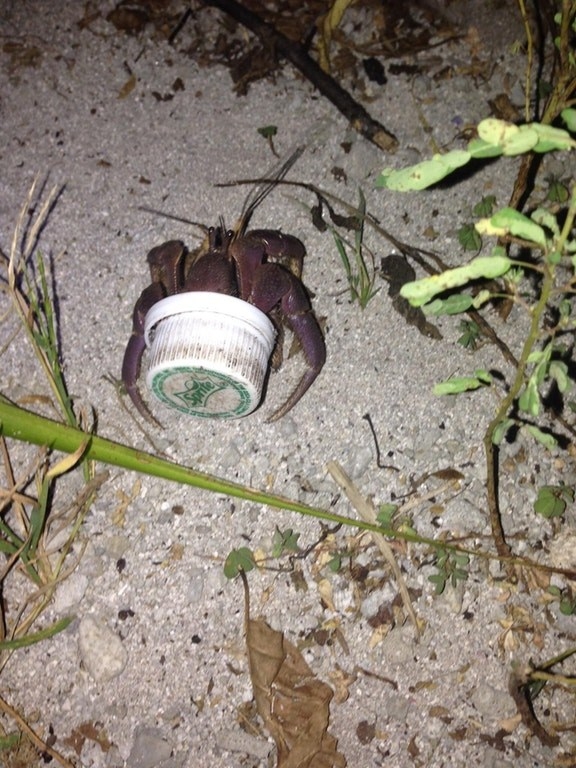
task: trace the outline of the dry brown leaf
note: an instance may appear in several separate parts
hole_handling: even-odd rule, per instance
[[[133,91],[137,84],[137,79],[132,73],[128,79],[121,88],[118,94],[118,99],[124,99]]]
[[[285,638],[282,633],[274,630],[262,619],[254,620],[247,618],[246,635],[250,673],[258,712],[264,722],[265,727],[276,743],[278,757],[277,768],[345,768],[346,761],[343,755],[337,751],[337,740],[327,732],[329,721],[329,705],[334,693],[329,686],[316,678],[297,648]]]

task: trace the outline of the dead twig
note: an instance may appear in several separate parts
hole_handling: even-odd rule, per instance
[[[557,734],[551,734],[541,725],[534,712],[531,699],[529,694],[528,685],[530,681],[530,669],[525,669],[518,667],[513,669],[510,675],[508,685],[509,692],[515,703],[518,712],[525,727],[546,746],[550,747],[557,746],[559,742],[559,738]]]
[[[355,130],[381,149],[387,152],[394,152],[398,146],[398,140],[378,122],[374,120],[358,102],[328,74],[322,70],[318,63],[311,57],[303,45],[292,41],[258,16],[234,0],[203,0],[206,5],[215,7],[228,14],[241,24],[257,35],[265,46],[273,48],[276,53],[291,62],[348,120]]]
[[[64,768],[75,768],[74,764],[68,760],[57,751],[51,747],[33,730],[19,713],[0,696],[0,709],[11,718],[15,721],[19,729],[28,736],[30,740],[41,753],[44,753],[57,762]]]
[[[361,519],[372,524],[377,524],[375,508],[371,501],[363,497],[341,466],[336,461],[329,461],[326,467],[331,476],[344,492]],[[405,581],[389,544],[383,535],[375,532],[370,532],[371,536],[390,566],[397,583],[398,587],[405,609],[410,617],[418,636],[420,635],[420,623],[414,610]]]

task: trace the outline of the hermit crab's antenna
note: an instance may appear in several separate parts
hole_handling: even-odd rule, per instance
[[[240,237],[244,235],[250,220],[255,210],[276,185],[283,178],[304,152],[306,145],[297,147],[281,164],[272,168],[262,177],[253,181],[257,187],[246,197],[238,223],[235,229],[235,237]],[[209,228],[204,224],[170,213],[146,206],[139,206],[139,210],[155,214],[179,222],[199,227],[207,234]],[[245,183],[245,179],[240,182],[235,181],[216,184],[216,186],[232,186],[238,183]],[[224,232],[224,225],[221,218],[220,226]]]
[[[281,180],[285,177],[287,173],[300,157],[303,153],[306,147],[303,145],[298,147],[278,166],[274,166],[269,172],[264,175],[255,188],[247,197],[244,203],[238,225],[236,229],[236,237],[240,237],[244,235],[251,218],[255,210],[276,185]],[[227,184],[217,186],[229,186]]]

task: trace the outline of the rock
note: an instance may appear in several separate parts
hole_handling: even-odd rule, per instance
[[[55,611],[59,614],[65,613],[77,607],[80,603],[85,593],[88,586],[88,579],[86,575],[75,572],[63,581],[59,587],[55,597],[54,606]]]
[[[144,726],[140,726],[135,729],[133,745],[127,763],[127,765],[139,768],[155,768],[171,756],[172,748],[170,744],[165,740],[160,729]]]
[[[101,621],[89,615],[83,618],[79,627],[79,652],[82,663],[90,676],[97,682],[107,682],[120,675],[126,664],[128,655],[120,638]]]
[[[220,749],[232,752],[238,752],[255,757],[263,761],[267,759],[272,749],[272,744],[262,739],[251,735],[237,729],[221,730],[216,735],[216,743]]]

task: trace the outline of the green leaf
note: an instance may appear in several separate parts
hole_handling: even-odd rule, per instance
[[[530,218],[537,224],[548,229],[553,235],[559,236],[560,230],[555,216],[548,210],[541,208],[536,208],[531,214]]]
[[[379,510],[376,519],[377,523],[382,526],[388,529],[390,528],[394,515],[398,509],[398,505],[391,503],[386,503],[379,505]]]
[[[443,382],[436,384],[433,389],[433,393],[438,396],[458,394],[466,391],[475,390],[484,386],[490,385],[492,381],[492,377],[487,371],[477,370],[474,377],[454,377]]]
[[[557,203],[566,203],[569,197],[569,189],[561,181],[553,179],[550,183],[549,189],[547,194],[547,198],[550,202]]]
[[[458,231],[458,241],[466,250],[475,251],[475,252],[479,251],[482,245],[482,240],[480,235],[473,224],[464,224]]]
[[[552,126],[539,123],[532,123],[531,128],[538,134],[538,140],[536,144],[533,148],[533,151],[541,153],[557,150],[568,150],[576,147],[576,142],[572,139],[567,131]]]
[[[561,117],[563,121],[566,125],[569,131],[576,132],[576,109],[572,108],[567,108],[569,109],[564,109],[561,113]]]
[[[480,122],[478,126],[478,136],[482,139],[490,144],[497,145],[501,147],[504,154],[510,156],[526,153],[535,147],[539,139],[538,133],[529,125],[516,126],[515,124],[494,118],[489,118]]]
[[[437,316],[458,314],[466,311],[473,305],[473,297],[465,294],[454,294],[443,300],[437,299],[427,304],[425,308],[426,314]]]
[[[22,735],[18,730],[17,732],[11,733],[4,736],[0,737],[0,752],[7,751],[15,750],[22,739]]]
[[[540,396],[538,391],[537,384],[534,378],[530,378],[520,396],[518,402],[519,408],[533,417],[538,417],[540,410]]]
[[[478,159],[485,159],[500,156],[503,154],[503,149],[499,146],[475,137],[468,143],[467,148],[473,158]]]
[[[572,313],[572,305],[569,299],[563,299],[559,304],[559,309],[562,319],[566,320]]]
[[[512,235],[545,247],[546,245],[546,236],[544,230],[538,225],[530,219],[512,208],[504,208],[488,219],[482,219],[475,224],[476,228],[480,234],[486,234],[496,236]]]
[[[435,585],[435,594],[440,595],[444,592],[447,580],[446,574],[441,573],[430,575],[428,578],[429,581]]]
[[[493,195],[489,195],[487,196],[483,196],[480,202],[475,205],[473,209],[473,215],[477,217],[485,217],[490,216],[493,212],[496,202],[496,197]]]
[[[551,450],[557,446],[557,440],[551,434],[544,432],[534,425],[530,425],[523,425],[523,429],[529,433],[532,437],[549,450]]]
[[[476,322],[472,321],[461,321],[460,326],[460,331],[462,331],[462,335],[458,338],[457,343],[467,349],[473,350],[477,347],[479,339],[481,335],[480,328]]]
[[[273,138],[277,134],[278,128],[274,125],[267,125],[269,126],[264,126],[257,129],[258,133],[262,136],[267,139]]]
[[[298,542],[297,544],[300,533],[294,533],[292,529],[281,530],[276,528],[273,537],[271,554],[273,558],[278,558],[285,552],[299,552]]]
[[[469,555],[467,553],[455,552],[453,556],[453,560],[458,566],[463,567],[469,565],[470,559]],[[467,573],[466,576],[467,578]]]
[[[246,547],[232,550],[226,559],[224,566],[224,573],[227,579],[234,579],[240,571],[247,573],[255,567],[255,563],[252,551]]]
[[[569,373],[568,366],[562,361],[555,360],[550,363],[548,374],[556,381],[559,391],[563,394],[571,388],[573,383],[569,377]]]
[[[72,621],[74,617],[66,617],[59,620],[52,625],[40,631],[17,638],[0,642],[0,651],[13,650],[29,646],[52,637],[67,628]]]
[[[512,419],[507,418],[501,421],[495,428],[493,432],[492,439],[492,443],[499,446],[512,426],[514,426],[516,422]]]
[[[379,187],[385,187],[397,191],[422,190],[434,184],[443,179],[458,168],[466,164],[470,159],[470,153],[465,150],[454,150],[443,155],[437,154],[431,159],[407,168],[398,170],[385,169],[375,183]]]
[[[463,266],[448,270],[438,275],[433,275],[420,280],[407,283],[401,288],[400,294],[414,306],[422,306],[439,293],[480,278],[493,279],[499,277],[507,272],[512,265],[512,261],[505,255],[480,256]]]
[[[491,299],[493,295],[492,292],[486,289],[483,289],[476,294],[473,298],[472,302],[472,306],[474,309],[478,309],[484,304]]]
[[[342,564],[342,558],[337,552],[327,563],[328,567],[332,572],[336,573],[341,570]]]
[[[574,499],[574,491],[566,486],[552,486],[546,485],[539,489],[538,496],[534,504],[534,509],[536,513],[546,518],[559,517],[564,514],[568,501],[572,502]]]
[[[562,598],[559,604],[559,608],[561,613],[568,616],[573,615],[576,608],[576,603],[571,600],[567,598]]]

